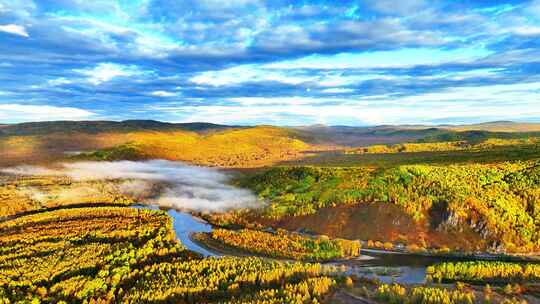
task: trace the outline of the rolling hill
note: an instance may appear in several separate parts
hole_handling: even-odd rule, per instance
[[[504,121],[498,122],[490,122],[478,124],[464,125],[386,125],[367,127],[335,126],[315,125],[309,126],[295,127],[294,129],[300,131],[308,140],[315,144],[331,144],[341,146],[356,147],[380,144],[394,144],[407,142],[424,141],[434,141],[465,140],[491,138],[495,137],[500,138],[515,138],[525,135],[540,132],[540,124],[534,123],[520,123]]]
[[[300,134],[294,130],[268,126],[246,127],[235,127],[201,123],[173,124],[150,121],[104,122],[50,122],[10,125],[0,130],[0,165],[6,165],[41,163],[73,158],[73,154],[80,154],[78,158],[110,160],[123,159],[146,159],[157,158],[184,161],[202,165],[226,167],[251,167],[268,165],[277,162],[301,157],[303,152],[317,148],[303,141]]]
[[[178,160],[203,165],[225,167],[260,167],[302,158],[311,152],[316,152],[333,150],[342,151],[352,147],[362,147],[380,144],[396,144],[403,143],[464,141],[478,143],[490,138],[515,139],[540,135],[540,124],[527,124],[507,122],[497,122],[464,126],[384,126],[366,127],[326,126],[320,125],[299,127],[251,126],[238,127],[205,123],[168,123],[150,120],[128,120],[123,122],[107,121],[67,121],[35,122],[6,125],[0,125],[0,165],[30,164],[64,160],[75,154],[81,154],[79,158],[104,160],[161,158],[171,160]],[[501,132],[506,128],[509,132]]]
[[[108,132],[123,132],[146,131],[165,131],[180,130],[201,132],[202,131],[226,129],[235,127],[215,124],[198,122],[192,123],[169,123],[150,120],[127,120],[122,122],[110,121],[56,121],[34,122],[6,125],[0,125],[0,136],[13,136],[36,135],[40,135],[56,133],[85,133],[92,134]]]

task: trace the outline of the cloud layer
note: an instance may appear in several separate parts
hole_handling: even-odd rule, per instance
[[[145,118],[179,122],[198,121],[238,124],[268,123],[286,125],[321,123],[358,125],[394,123],[456,123],[503,119],[540,121],[539,85],[540,80],[540,1],[435,1],[415,0],[398,2],[385,0],[341,1],[186,0],[82,1],[16,1],[0,0],[0,107],[0,123],[48,119],[38,112],[58,109],[50,119],[122,119]],[[23,109],[22,114],[12,115],[14,108]]]
[[[229,176],[222,172],[215,169],[191,166],[180,163],[161,160],[140,162],[125,161],[109,162],[78,162],[61,164],[61,169],[54,169],[31,166],[22,166],[4,169],[0,170],[2,173],[22,175],[57,176],[68,176],[78,181],[109,180],[123,180],[115,185],[118,191],[128,196],[141,198],[143,203],[185,210],[217,212],[240,208],[252,208],[258,205],[256,197],[247,190],[234,187],[228,184]],[[41,192],[37,192],[32,195],[37,199],[47,195]],[[76,197],[76,193],[64,194]]]

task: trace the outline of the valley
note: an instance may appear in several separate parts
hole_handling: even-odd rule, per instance
[[[305,128],[162,125],[153,123],[93,124],[79,123],[74,125],[4,126],[0,135],[2,167],[0,175],[0,297],[10,302],[84,303],[88,302],[271,303],[403,303],[486,303],[538,303],[540,242],[538,162],[540,158],[539,136],[533,126],[516,126],[503,133],[493,125],[482,125],[482,130],[451,128],[394,127],[354,129],[311,127]]]

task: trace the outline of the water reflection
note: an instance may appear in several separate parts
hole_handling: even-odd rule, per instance
[[[425,282],[426,267],[417,267],[403,266],[399,267],[391,266],[378,266],[362,265],[348,264],[345,273],[348,275],[354,275],[358,277],[363,277],[373,279],[377,279],[382,282],[387,283],[392,283],[394,282],[402,284],[420,284]]]
[[[210,251],[200,246],[196,243],[192,241],[191,236],[193,233],[202,232],[212,232],[212,226],[201,219],[195,218],[191,214],[173,209],[164,209],[172,219],[173,228],[175,232],[176,236],[185,247],[190,250],[201,254],[206,257],[212,256],[217,257],[222,255]],[[160,208],[156,206],[138,205],[134,208],[138,208],[154,210],[160,210]]]
[[[191,214],[174,210],[175,209],[170,209],[166,212],[173,218],[173,227],[175,231],[176,235],[180,240],[182,244],[190,250],[197,252],[205,256],[221,256],[217,254],[207,250],[199,245],[192,241],[190,236],[194,233],[199,232],[211,232],[213,228],[209,224],[199,219],[193,217]]]
[[[346,267],[346,275],[355,275],[359,277],[364,277],[372,279],[377,279],[385,283],[390,283],[394,282],[402,284],[420,284],[425,283],[426,267],[441,261],[441,260],[429,257],[414,256],[397,254],[396,255],[362,251],[363,255],[358,259],[349,260],[344,263]],[[335,263],[338,265],[342,263]]]

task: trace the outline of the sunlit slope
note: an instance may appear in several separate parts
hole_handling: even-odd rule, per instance
[[[107,134],[67,133],[54,133],[46,135],[0,136],[0,166],[5,166],[19,164],[27,164],[48,162],[65,158],[70,152],[74,152],[104,148],[122,144],[128,141],[123,134]]]
[[[203,165],[229,167],[254,167],[268,165],[285,160],[289,160],[301,157],[303,151],[315,149],[301,139],[300,134],[293,130],[282,128],[266,126],[197,132],[184,130],[164,131],[109,132],[92,134],[88,133],[55,133],[44,135],[8,136],[0,137],[0,165],[7,165],[53,161],[72,157],[72,153],[85,152],[79,157],[99,160],[138,159],[152,159],[156,158],[183,161]]]
[[[433,166],[425,165],[403,166],[386,169],[294,167],[275,168],[246,178],[240,184],[253,190],[269,203],[264,209],[254,212],[253,220],[290,229],[306,228],[315,232],[340,237],[402,242],[408,245],[436,247],[449,247],[453,249],[481,250],[490,249],[496,251],[519,252],[540,252],[540,207],[538,197],[540,189],[540,165],[536,162],[515,162],[489,165],[467,165]],[[465,240],[471,241],[468,245],[460,242]]]
[[[521,138],[509,139],[489,138],[483,139],[477,142],[464,140],[458,141],[427,142],[405,143],[390,145],[375,145],[359,148],[348,149],[345,153],[350,154],[376,154],[429,152],[454,151],[480,151],[493,149],[499,147],[510,146],[515,148],[519,147],[535,149],[539,149],[536,145],[540,142],[540,137],[525,136]]]
[[[143,137],[138,135],[156,132],[162,132],[167,133],[176,131],[189,133],[196,132],[203,134],[214,131],[232,129],[232,127],[207,123],[183,123],[177,124],[148,120],[130,120],[121,122],[107,121],[59,121],[35,122],[7,125],[0,125],[0,166],[20,164],[43,163],[64,159],[68,156],[83,151],[90,151],[118,146],[126,143],[134,138]]]
[[[80,157],[101,160],[130,159],[150,159],[155,158],[184,161],[202,165],[226,167],[254,167],[272,164],[276,162],[298,158],[302,155],[302,152],[310,149],[310,145],[297,138],[296,134],[292,131],[282,128],[261,126],[250,128],[229,130],[206,134],[182,131],[172,132],[159,132],[129,133],[125,135],[127,145],[114,147],[114,148],[83,155]]]
[[[68,177],[50,176],[13,176],[0,174],[0,218],[12,216],[23,213],[30,213],[45,209],[52,209],[66,206],[85,205],[91,206],[108,205],[128,205],[134,202],[125,195],[122,195],[119,190],[121,183],[111,181],[107,182],[103,181],[78,181]]]
[[[535,143],[534,139],[540,136],[535,124],[520,124],[504,122],[464,126],[440,126],[436,127],[418,126],[340,127],[317,126],[293,128],[267,126],[247,127],[235,127],[202,123],[175,124],[152,121],[135,121],[113,122],[106,121],[84,122],[44,122],[0,126],[0,166],[49,162],[65,159],[83,151],[86,158],[104,160],[160,158],[185,161],[203,165],[227,167],[259,167],[302,158],[306,151],[335,149],[349,153],[332,154],[314,162],[319,165],[335,164],[335,159],[362,165],[364,159],[372,159],[373,155],[357,155],[403,152],[446,152],[459,153],[483,151],[489,152],[495,148],[515,147]],[[389,144],[392,146],[370,146],[374,144]],[[406,155],[409,161],[413,155]],[[514,157],[508,159],[523,159]]]
[[[171,160],[181,160],[204,165],[228,167],[252,167],[266,165],[281,161],[300,157],[302,151],[308,150],[310,146],[298,138],[295,132],[282,128],[262,126],[253,128],[229,130],[203,135],[192,132],[155,133],[145,134],[133,134],[129,136],[133,147],[149,158],[161,158]]]

